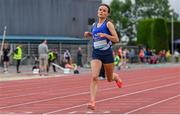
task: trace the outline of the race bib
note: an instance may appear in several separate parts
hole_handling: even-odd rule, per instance
[[[94,47],[95,49],[99,49],[103,48],[107,46],[107,41],[105,40],[98,40],[100,41],[95,41],[94,43]]]

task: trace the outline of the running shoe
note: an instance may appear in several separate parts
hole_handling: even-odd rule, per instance
[[[92,110],[95,110],[95,102],[92,102],[88,103],[88,108]]]
[[[122,87],[122,81],[119,76],[116,81],[116,85],[120,88]]]

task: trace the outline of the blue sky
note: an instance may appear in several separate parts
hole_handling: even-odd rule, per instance
[[[175,12],[179,14],[179,20],[180,18],[180,0],[169,0],[171,6],[174,10]],[[102,0],[103,3],[111,4],[109,3],[113,0]]]

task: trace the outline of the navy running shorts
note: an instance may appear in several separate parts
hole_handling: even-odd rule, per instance
[[[101,61],[103,64],[114,63],[114,58],[112,53],[104,55],[100,55],[95,53],[92,53],[92,59],[96,59],[101,60]]]

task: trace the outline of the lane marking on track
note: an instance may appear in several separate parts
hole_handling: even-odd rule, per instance
[[[0,110],[3,109],[15,107],[22,106],[26,105],[39,103],[43,102],[52,101],[53,100],[66,98],[76,96],[82,95],[89,94],[89,90],[88,92],[85,92],[73,94],[63,96],[57,97],[46,99],[44,99],[36,101],[32,101],[18,104],[11,105],[0,107]],[[137,83],[125,86],[124,88],[135,86],[140,85],[147,83],[150,83],[155,81],[159,81],[164,80],[171,79],[173,78],[162,78],[164,79],[160,79],[156,80],[158,79],[155,80],[147,81],[139,83]],[[110,87],[112,88],[108,88],[100,90],[101,91],[105,91],[114,89],[118,89],[115,87]]]
[[[111,111],[105,111],[102,113],[107,114],[111,113]]]
[[[76,111],[72,111],[72,112],[67,113],[69,114],[74,114],[78,112]]]
[[[11,105],[0,107],[0,111],[2,109],[5,109],[15,107],[27,105],[32,104],[40,103],[54,100],[59,99],[67,98],[70,97],[82,95],[89,94],[89,90],[88,92],[85,92],[73,94],[63,96],[46,99],[44,99],[36,101],[32,101],[24,103],[17,104]],[[158,79],[155,80],[147,81],[139,83],[135,83],[130,85],[125,86],[124,88],[135,86],[140,85],[147,83],[152,83],[150,82],[165,80],[170,79],[172,78],[162,78],[164,79],[160,79],[156,80]],[[100,90],[100,92],[103,91],[111,90],[114,89],[118,89],[115,87],[110,87],[112,88],[108,88]]]
[[[130,96],[131,95],[138,94],[143,92],[152,91],[150,90],[155,90],[167,87],[173,86],[179,84],[180,84],[180,82],[176,82],[174,83],[173,83],[166,85],[156,87],[147,89],[134,92],[122,95],[109,98],[107,98],[100,100],[96,101],[96,103],[107,101],[115,99],[122,97]],[[70,107],[57,110],[48,112],[43,114],[44,115],[49,114],[53,114],[58,112],[62,112],[63,111],[72,109],[80,107],[87,105],[87,103],[83,104]]]
[[[130,111],[125,113],[126,114],[130,114],[136,112],[140,110],[145,109],[149,107],[151,107],[158,104],[168,101],[169,101],[178,97],[180,97],[180,94],[177,95],[172,97],[169,97],[169,98],[159,101],[158,101],[154,103],[141,107]]]
[[[85,113],[89,114],[93,114],[93,111],[88,111]]]
[[[164,77],[167,76],[173,76],[179,74],[180,74],[179,72],[175,73],[166,75],[168,74],[161,75],[163,74],[160,75]],[[13,90],[15,93],[20,90],[22,89],[14,89]],[[27,90],[31,89],[35,89],[33,88],[28,88]],[[36,89],[38,88],[42,88],[40,87],[36,87]],[[11,90],[5,90],[7,91],[13,91]],[[131,76],[133,77],[132,74]],[[38,84],[40,83],[35,83]],[[22,86],[24,86],[23,84]],[[0,87],[1,89],[1,85]],[[23,89],[25,88],[21,88]],[[11,93],[13,92],[9,92]],[[160,77],[160,76],[159,75],[159,77]]]
[[[164,78],[165,76],[173,76],[179,74],[179,72],[176,73],[170,74],[167,75],[166,73],[165,75],[161,75],[157,77],[163,76]],[[8,97],[0,97],[1,100],[2,98],[8,99],[8,98],[11,98],[11,97],[8,96]],[[16,90],[16,89],[13,89],[14,92],[17,93],[17,90],[20,90],[20,89],[18,89]],[[31,95],[31,94],[24,94],[19,96],[26,96],[26,95]],[[18,96],[12,96],[12,99],[13,97],[18,97]],[[11,91],[11,90],[6,90],[6,91]],[[35,93],[35,94],[38,94],[39,93],[39,90],[38,93]],[[30,89],[34,89],[34,88],[30,88]],[[41,87],[38,87],[38,88],[41,88]],[[42,92],[40,92],[41,94]],[[36,87],[37,90],[37,87]],[[9,92],[12,93],[12,92]],[[80,87],[81,88],[81,87]],[[28,88],[29,89],[29,88]]]
[[[5,97],[0,97],[0,100],[14,98],[22,97],[27,96],[32,96],[38,94],[46,93],[50,93],[51,91],[46,92],[48,91],[41,91],[43,92],[33,93],[25,94],[13,96]],[[178,77],[180,75],[174,74],[178,76],[175,76],[168,78],[157,79],[149,81],[142,82],[129,85],[128,85],[123,88],[137,85],[140,85],[146,83],[152,82],[156,81],[165,80],[171,79],[175,77]],[[102,90],[100,88],[100,91],[105,91],[108,90],[116,88],[117,87],[113,87],[113,88],[102,89]],[[85,87],[78,87],[78,89],[83,88]],[[162,75],[163,77],[165,76],[163,75]],[[67,97],[69,97],[68,94]],[[160,77],[159,75],[158,77]]]
[[[27,84],[25,83],[21,85],[18,85],[19,87],[15,89],[6,90],[5,94],[6,93],[11,93],[9,94],[14,93],[16,92],[19,91],[21,92],[23,89],[24,91],[24,84]],[[37,89],[47,88],[45,87],[39,86],[40,85],[41,85],[39,81],[39,83],[35,83],[30,85],[26,85],[29,87],[25,90],[28,90],[35,89],[31,87],[35,85],[39,85],[37,86],[39,87],[36,86],[36,90]],[[51,86],[57,86],[58,83],[60,83],[56,81],[55,83],[54,81],[50,83],[54,84],[56,84]],[[4,89],[4,87],[0,87],[0,89]],[[13,86],[11,87],[7,87],[10,88],[15,88]],[[65,89],[69,89],[71,88],[67,88]],[[38,80],[41,81],[41,80],[42,79]],[[64,82],[63,80],[62,82]],[[16,84],[15,82],[14,84]],[[31,83],[32,83],[32,82],[31,81]],[[5,88],[6,88],[6,87],[5,86]],[[22,88],[19,88],[20,87]],[[12,91],[14,92],[11,92]]]
[[[43,93],[47,94],[48,93],[49,94],[54,92],[52,90],[48,91],[50,90],[46,91],[44,91],[33,93],[24,94],[18,95],[7,97],[0,97],[0,100],[7,99],[16,98],[20,97],[31,96],[39,94],[43,94]],[[83,86],[79,87],[76,88],[79,88],[75,90],[77,90],[85,87]],[[66,88],[65,91],[67,90]],[[62,92],[65,90],[61,91]],[[68,89],[70,89],[69,87]]]
[[[22,113],[29,114],[33,114],[33,112],[29,111],[25,112]]]

